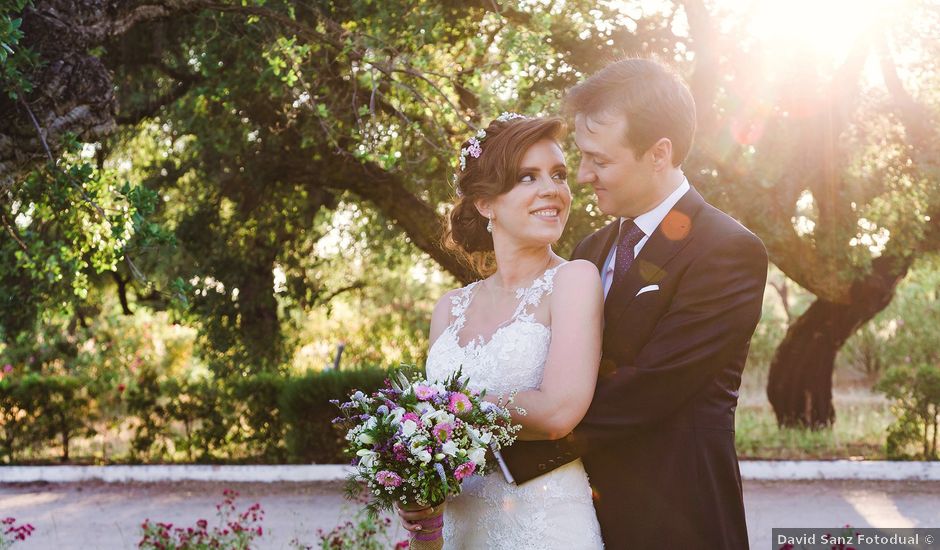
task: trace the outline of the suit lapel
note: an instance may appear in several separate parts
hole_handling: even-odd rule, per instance
[[[592,262],[597,266],[599,273],[603,274],[604,264],[609,253],[610,249],[617,237],[619,228],[619,217],[603,228],[597,231],[588,247],[585,251],[583,258]]]
[[[646,243],[621,282],[611,288],[605,302],[605,321],[608,326],[617,321],[636,296],[637,292],[644,286],[659,283],[667,274],[666,266],[675,255],[691,242],[693,235],[693,219],[704,204],[704,200],[694,188],[690,188],[669,212]]]

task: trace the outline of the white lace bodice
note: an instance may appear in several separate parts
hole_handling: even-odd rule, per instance
[[[444,537],[446,550],[474,550],[480,548],[495,550],[602,548],[599,528],[593,506],[590,485],[579,459],[521,486],[507,483],[498,472],[484,477],[472,476],[463,481],[461,494],[449,501],[445,514]],[[467,312],[479,281],[457,291],[451,298],[453,320],[431,346],[426,363],[428,379],[444,379],[461,367],[472,389],[485,390],[491,395],[508,395],[512,392],[536,388],[540,385],[551,341],[551,329],[537,320],[535,313],[544,299],[554,290],[554,277],[561,265],[547,270],[528,287],[517,291],[516,298],[519,302],[512,316],[497,327],[488,340],[482,335],[473,335],[462,345],[460,341],[467,322]]]
[[[436,340],[429,351],[426,367],[428,378],[444,379],[460,367],[469,378],[471,388],[478,390],[486,389],[491,395],[508,395],[511,391],[537,388],[540,384],[551,338],[551,328],[537,321],[532,312],[553,289],[554,276],[561,265],[547,270],[528,287],[516,290],[516,298],[520,301],[511,318],[499,325],[488,341],[481,335],[473,337],[464,345],[460,344],[460,334],[466,323],[466,314],[479,280],[457,291],[451,298],[452,304],[451,313],[454,320]]]

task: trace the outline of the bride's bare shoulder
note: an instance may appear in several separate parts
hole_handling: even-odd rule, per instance
[[[562,265],[555,274],[551,300],[552,318],[556,319],[555,314],[562,314],[562,317],[576,318],[570,314],[577,312],[587,312],[591,315],[599,315],[603,305],[603,292],[600,277],[596,266],[591,261],[576,259]]]
[[[585,285],[589,285],[600,284],[600,277],[599,272],[595,264],[587,260],[580,259],[576,259],[560,265],[555,275],[554,285],[558,290],[558,287],[581,287]]]

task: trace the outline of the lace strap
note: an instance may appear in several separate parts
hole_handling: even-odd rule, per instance
[[[520,317],[531,316],[526,310],[530,307],[536,307],[540,304],[543,297],[553,291],[553,283],[555,274],[564,263],[549,269],[548,269],[528,287],[517,289],[516,296],[520,301],[511,319],[516,319]]]
[[[454,319],[453,324],[456,330],[460,330],[463,326],[465,322],[465,314],[472,297],[472,289],[481,281],[476,281],[455,292],[451,297],[451,304],[452,302],[451,314]]]

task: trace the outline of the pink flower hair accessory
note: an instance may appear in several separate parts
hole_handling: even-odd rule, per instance
[[[459,157],[459,163],[461,171],[465,170],[468,156],[478,159],[482,154],[482,143],[487,136],[486,132],[483,128],[477,131],[476,135],[468,140],[468,146],[461,149]],[[501,122],[508,122],[512,120],[528,118],[526,116],[512,112],[504,112],[494,120]],[[457,192],[460,197],[462,194],[458,187]]]

